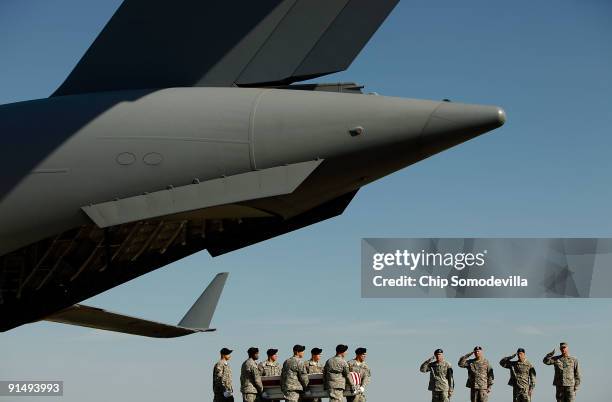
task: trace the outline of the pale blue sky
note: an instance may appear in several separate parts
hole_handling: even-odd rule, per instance
[[[553,400],[552,369],[541,364],[543,354],[565,339],[582,363],[585,378],[580,401],[604,401],[609,395],[606,372],[611,356],[608,345],[612,335],[611,300],[360,300],[360,241],[361,237],[443,236],[612,236],[610,173],[612,169],[612,51],[612,3],[605,0],[552,0],[503,2],[482,0],[402,1],[349,69],[322,81],[356,81],[383,95],[497,104],[505,108],[509,118],[505,127],[396,173],[361,190],[343,216],[212,260],[204,251],[91,299],[88,304],[162,321],[176,322],[216,272],[229,271],[231,275],[213,323],[220,331],[173,340],[156,340],[41,322],[0,334],[0,379],[64,379],[66,401],[210,401],[211,367],[221,346],[236,348],[233,364],[236,373],[249,345],[279,347],[284,358],[294,343],[323,347],[326,357],[339,342],[368,347],[374,377],[368,397],[372,401],[428,401],[427,378],[418,372],[418,366],[436,347],[443,347],[452,363],[479,343],[496,367],[497,382],[490,402],[510,400],[507,374],[496,361],[523,345],[539,373],[537,400]],[[48,96],[60,84],[117,7],[120,1],[45,0],[0,0],[0,104]],[[464,370],[456,370],[458,401],[467,400]]]

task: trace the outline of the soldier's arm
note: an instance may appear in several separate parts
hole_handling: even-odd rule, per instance
[[[253,365],[250,371],[251,373],[252,380],[258,392],[261,393],[263,392],[263,386],[262,384],[260,372],[258,367],[254,365]]]
[[[264,366],[262,361],[257,365],[257,369],[259,372],[260,376],[264,376],[265,372]]]
[[[463,356],[459,359],[458,366],[463,368],[467,368],[468,366],[468,359],[472,354],[472,352],[469,353]]]
[[[449,390],[451,394],[454,390],[454,385],[455,387],[454,380],[453,369],[452,367],[448,367],[447,372],[447,379],[449,386]]]
[[[369,384],[371,377],[371,372],[369,367],[367,366],[363,369],[364,373],[362,380],[361,378],[361,386],[365,387],[364,388]]]
[[[575,389],[577,389],[580,385],[581,379],[581,375],[578,361],[577,359],[575,360],[574,371],[575,385]]]
[[[494,382],[494,374],[493,369],[489,363],[489,366],[487,374],[487,381],[488,385],[487,386],[489,390],[492,386]]]
[[[543,363],[547,365],[553,365],[554,363],[554,361],[553,356],[555,351],[553,350],[554,351],[547,353],[543,359]]]
[[[429,358],[424,362],[422,363],[420,367],[420,371],[423,373],[425,373],[431,370],[430,366],[431,358]]]
[[[535,387],[536,383],[536,371],[534,367],[532,365],[529,371],[529,375],[530,383],[529,387],[532,391]]]
[[[514,353],[513,355],[502,358],[499,363],[501,366],[507,369],[510,369],[512,366],[511,359],[515,357]]]
[[[306,389],[309,383],[309,379],[308,374],[304,365],[303,362],[299,362],[297,366],[298,376],[300,382],[303,388]]]
[[[225,375],[225,371],[227,368],[227,366],[224,366],[223,369],[222,380],[222,384],[225,390],[228,391],[233,391],[232,382],[231,384],[232,379],[231,376],[227,377]]]
[[[216,386],[223,386],[223,374],[222,367],[219,365],[217,363],[214,367],[213,374],[213,384]]]

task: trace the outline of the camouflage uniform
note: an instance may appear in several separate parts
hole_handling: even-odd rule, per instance
[[[528,360],[520,361],[521,360],[511,361],[511,360],[515,355],[502,358],[499,364],[503,367],[510,370],[510,378],[508,385],[513,386],[513,402],[531,402],[531,391],[535,388],[536,372],[532,364]]]
[[[356,372],[360,374],[361,382],[361,386],[365,388],[369,384],[371,377],[371,372],[369,367],[366,362],[359,362],[354,359],[348,362],[349,370],[351,372]],[[365,402],[366,398],[365,394],[361,393],[356,395],[347,397],[347,402]]]
[[[232,381],[232,371],[227,361],[222,359],[215,364],[213,371],[213,382],[214,402],[222,402],[227,400],[222,394],[226,391],[233,392]]]
[[[281,389],[285,397],[286,401],[290,401],[294,402],[299,400],[302,393],[307,388],[309,379],[303,362],[295,356],[293,356],[284,362],[281,373]]]
[[[329,359],[328,359],[324,367],[324,388],[329,391],[330,397],[330,402],[334,402],[342,401],[344,397],[344,392],[345,388],[350,387],[351,391],[354,391],[354,385],[351,377],[349,373],[349,368],[347,362],[340,356],[335,356]]]
[[[309,360],[305,362],[305,368],[307,373],[310,374],[316,374],[323,373],[323,367],[318,363],[320,362],[316,362],[311,359],[309,359]],[[312,402],[321,402],[321,398],[314,398],[313,397]]]
[[[263,392],[263,386],[261,381],[260,374],[256,361],[251,358],[249,358],[242,364],[240,378],[241,387],[240,389],[243,396],[243,402],[254,402],[259,400],[258,395]]]
[[[420,371],[424,373],[429,372],[430,376],[428,390],[432,392],[432,402],[449,402],[449,393],[452,394],[454,387],[454,381],[452,365],[445,360],[439,363],[428,358],[420,367]]]
[[[258,368],[261,376],[280,376],[281,374],[281,368],[277,361],[273,361],[267,360],[259,363]]]
[[[553,384],[556,388],[556,398],[557,402],[575,402],[575,390],[579,387],[581,380],[580,371],[578,361],[574,356],[553,356],[555,352],[550,352],[543,358],[543,363],[547,365],[554,365],[555,372]]]
[[[494,378],[493,370],[488,360],[484,358],[478,359],[468,359],[471,353],[461,357],[458,363],[459,367],[466,368],[468,371],[468,379],[465,386],[471,389],[470,398],[471,402],[488,402],[488,392],[493,384]]]

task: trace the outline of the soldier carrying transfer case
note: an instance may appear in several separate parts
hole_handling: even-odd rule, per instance
[[[513,402],[530,402],[536,381],[536,372],[534,366],[526,359],[525,349],[519,348],[515,354],[501,359],[500,364],[503,367],[510,370],[510,378],[508,385],[513,386]],[[518,360],[512,361],[513,357],[518,357]]]
[[[232,378],[232,371],[229,365],[229,361],[231,357],[232,350],[224,347],[220,351],[221,358],[215,365],[213,371],[213,382],[214,402],[225,402],[234,401],[233,395]]]
[[[355,387],[352,380],[347,362],[344,360],[344,356],[349,346],[340,344],[336,348],[336,354],[333,358],[328,359],[324,367],[324,388],[329,391],[330,398],[330,402],[338,402],[344,400],[344,392],[345,388],[349,387],[353,394],[355,391]]]
[[[347,397],[347,402],[366,402],[365,387],[369,384],[371,377],[371,372],[369,367],[365,361],[367,356],[367,348],[360,347],[355,350],[356,355],[354,359],[348,362],[349,371],[358,373],[360,377],[360,384],[355,395]]]
[[[311,358],[305,362],[305,368],[308,374],[316,374],[323,373],[323,367],[320,362],[321,355],[322,349],[317,347],[311,348]],[[321,402],[321,398],[314,398],[310,401],[315,402]]]
[[[242,393],[244,402],[254,402],[260,400],[259,397],[263,391],[263,386],[261,380],[260,373],[257,364],[257,360],[259,356],[259,350],[255,347],[250,347],[247,352],[248,354],[248,359],[242,364],[240,376],[241,392]]]
[[[428,386],[428,390],[432,392],[432,402],[448,402],[451,397],[454,390],[454,381],[452,365],[444,359],[444,353],[442,349],[435,349],[434,355],[421,364],[420,371],[424,373],[430,372],[430,378]]]
[[[547,365],[554,365],[555,372],[553,384],[556,388],[556,398],[557,402],[574,402],[576,392],[580,386],[581,378],[578,360],[574,357],[569,355],[568,343],[562,342],[560,345],[561,355],[554,356],[555,349],[544,357],[543,362]]]
[[[266,355],[267,353],[267,360],[259,363],[258,368],[261,376],[277,376],[281,375],[281,367],[277,361],[278,357],[277,353],[279,349],[271,349],[273,348],[267,350]]]
[[[303,358],[305,347],[302,345],[295,345],[293,348],[293,356],[286,360],[283,365],[281,373],[281,389],[287,402],[292,402],[298,401],[303,393],[307,388],[309,380],[304,364],[301,359]]]
[[[483,357],[482,347],[476,346],[472,352],[461,357],[458,363],[459,367],[466,368],[468,371],[468,379],[466,383],[466,387],[470,388],[470,398],[471,402],[487,402],[488,398],[494,379],[493,369],[487,359]],[[475,355],[473,359],[468,359],[472,354]]]

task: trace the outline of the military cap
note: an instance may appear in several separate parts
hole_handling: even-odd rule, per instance
[[[322,353],[322,349],[317,347],[311,349],[311,354],[314,355],[320,355]]]
[[[434,355],[441,354],[443,354],[444,353],[442,349],[437,349],[434,351]]]
[[[482,350],[482,347],[480,346],[475,346],[474,349],[474,351],[481,350]]]
[[[224,348],[221,349],[220,352],[221,355],[228,355],[232,353],[232,350],[229,349],[224,347]]]
[[[343,353],[347,351],[348,350],[348,346],[346,345],[340,344],[336,346],[336,353]]]
[[[272,349],[268,349],[266,353],[267,355],[268,356],[272,356],[276,354],[277,354],[278,350],[279,349],[275,349],[271,348]]]
[[[565,342],[561,342],[560,345],[560,347],[561,349],[566,347],[569,345]]]
[[[523,352],[521,353],[525,353],[525,349],[523,348],[518,348],[517,350],[517,354]]]
[[[303,352],[305,350],[305,346],[297,344],[293,346],[293,352]]]
[[[362,347],[360,347],[356,349],[355,352],[356,355],[361,355],[366,353],[367,351],[367,349]]]
[[[259,349],[255,347],[250,347],[247,352],[249,356],[259,352]]]

